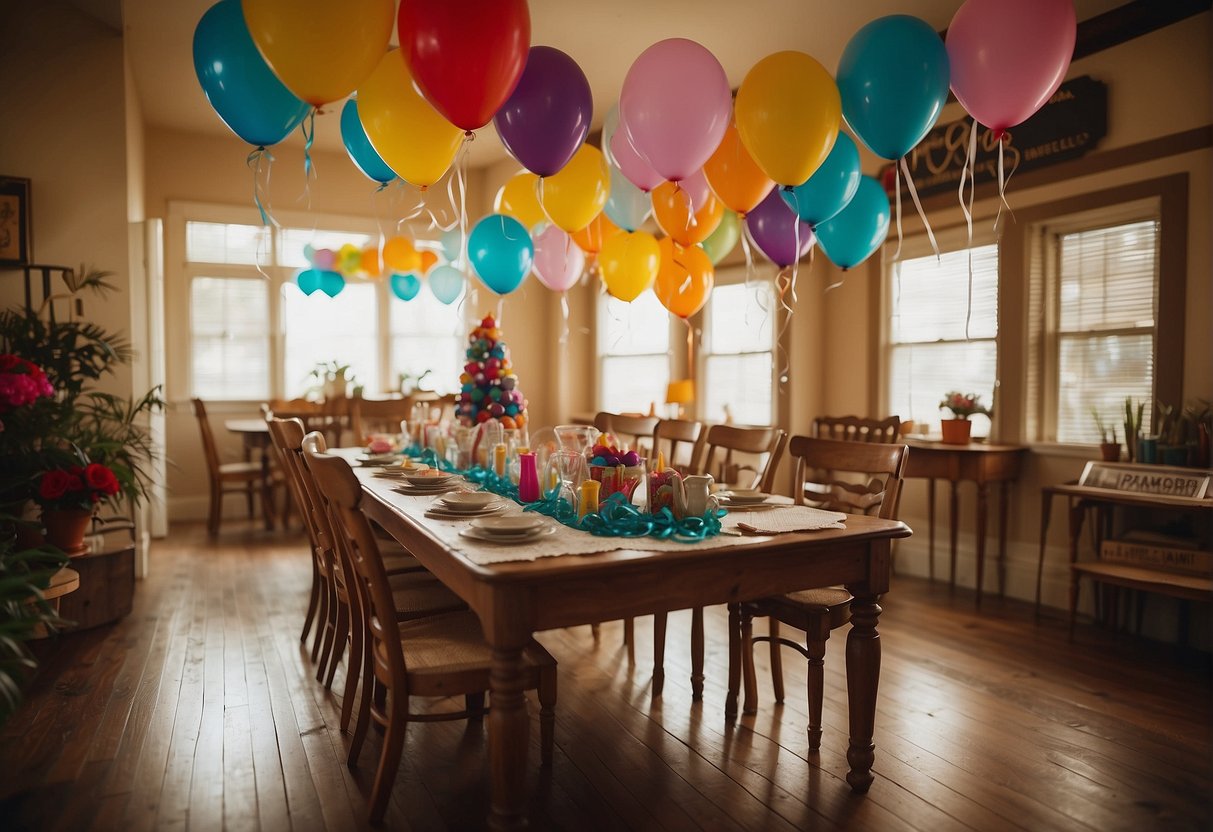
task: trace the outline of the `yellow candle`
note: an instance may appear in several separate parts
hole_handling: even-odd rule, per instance
[[[499,477],[504,477],[506,468],[506,464],[507,446],[503,443],[498,443],[494,448],[494,472]]]
[[[662,472],[665,468],[665,461],[663,452],[658,451],[657,456],[656,468],[654,469],[658,472]]]
[[[590,513],[597,513],[599,506],[599,493],[600,483],[592,479],[587,479],[582,482],[578,512],[579,519]]]

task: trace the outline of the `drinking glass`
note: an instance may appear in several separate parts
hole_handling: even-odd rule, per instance
[[[554,491],[576,508],[581,483],[586,477],[586,461],[583,453],[561,449],[550,455],[543,478],[542,484],[545,496],[551,496]]]
[[[554,431],[562,449],[576,452],[584,455],[591,450],[600,432],[595,427],[584,425],[556,425]]]

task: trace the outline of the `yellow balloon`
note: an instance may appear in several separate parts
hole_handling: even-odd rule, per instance
[[[803,184],[825,160],[834,144],[840,127],[841,103],[837,85],[827,70],[811,56],[799,51],[783,51],[765,57],[750,69],[738,90],[735,103],[735,119],[742,143],[765,174],[777,184],[794,186]]]
[[[337,4],[330,0],[242,0],[243,15],[253,41],[273,71],[286,87],[299,98],[316,107],[345,98],[367,78],[387,50],[395,16],[393,0],[345,0]]]
[[[393,237],[386,241],[383,248],[382,255],[384,265],[390,269],[403,273],[419,270],[421,262],[421,257],[410,240],[403,237]]]
[[[442,117],[417,91],[399,49],[384,55],[375,69],[358,90],[358,114],[373,147],[388,166],[401,178],[424,189],[440,179],[450,167],[463,139],[463,132]]]
[[[604,207],[609,194],[609,171],[605,158],[599,149],[590,145],[583,144],[568,164],[556,174],[543,179],[540,190],[540,203],[548,219],[570,235],[587,227]]]
[[[539,203],[537,194],[538,176],[527,171],[521,171],[516,174],[499,190],[494,203],[494,210],[498,213],[506,214],[520,221],[528,230],[547,219]]]
[[[598,256],[598,262],[601,269],[602,279],[608,293],[622,301],[630,302],[653,285],[661,266],[662,255],[660,246],[652,234],[641,231],[616,233],[604,242]]]

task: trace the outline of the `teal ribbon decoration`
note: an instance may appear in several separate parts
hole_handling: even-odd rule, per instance
[[[443,471],[460,475],[487,491],[510,499],[523,506],[524,510],[548,516],[565,526],[600,537],[641,538],[648,537],[685,543],[695,543],[718,535],[721,530],[721,519],[728,513],[723,509],[710,510],[701,516],[676,518],[667,506],[654,515],[631,504],[623,493],[613,493],[601,502],[598,511],[579,518],[576,507],[561,496],[559,488],[548,491],[538,502],[522,503],[518,495],[518,487],[507,477],[499,477],[493,470],[479,466],[461,470],[456,468],[444,459],[439,459],[434,450],[412,446],[403,452]]]
[[[302,122],[301,127],[305,140],[304,154],[305,176],[305,181],[313,174],[313,164],[310,153],[314,143],[315,131],[315,119],[317,112],[317,108],[313,107],[305,120]]]
[[[255,204],[260,214],[261,221],[263,226],[270,225],[273,220],[264,206],[261,196],[261,184],[260,180],[263,161],[267,163],[272,163],[274,158],[268,149],[263,146],[258,146],[247,156],[246,163],[253,174],[253,192]]]

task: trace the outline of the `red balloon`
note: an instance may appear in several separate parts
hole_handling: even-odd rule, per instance
[[[401,50],[419,89],[429,102],[449,121],[464,130],[475,130],[487,124],[513,92],[524,70],[530,45],[530,18],[526,0],[401,0],[398,15],[398,34]]]

